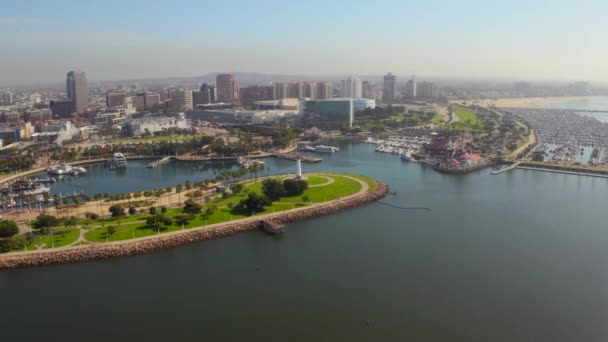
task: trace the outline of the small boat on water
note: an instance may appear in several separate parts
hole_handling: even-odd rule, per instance
[[[109,168],[110,170],[114,170],[124,168],[128,167],[127,166],[127,160],[123,153],[114,153],[112,158],[108,161]]]
[[[73,176],[85,174],[87,173],[87,169],[83,167],[76,166],[72,166],[66,163],[60,163],[60,164],[49,166],[46,171],[51,175],[61,176],[66,175],[71,175]]]
[[[152,162],[147,164],[147,168],[153,168],[167,164],[171,162],[171,158],[169,157],[163,157],[162,159],[158,160]]]
[[[411,161],[412,159],[412,155],[409,153],[404,153],[406,154],[401,154],[400,158],[401,158],[402,161]]]

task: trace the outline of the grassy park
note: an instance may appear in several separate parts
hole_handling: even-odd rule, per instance
[[[453,105],[449,107],[451,112],[458,117],[459,121],[453,123],[449,125],[450,129],[464,131],[482,131],[484,128],[484,124],[482,120],[471,110],[467,108],[456,105]]]
[[[353,194],[361,190],[361,183],[348,177],[356,178],[368,184],[372,190],[376,183],[371,178],[355,175],[350,175],[331,173],[325,173],[320,176],[310,175],[307,181],[310,187],[300,195],[280,198],[260,212],[248,213],[236,210],[237,204],[251,193],[262,195],[262,184],[261,179],[257,182],[249,183],[237,194],[227,197],[216,194],[205,202],[201,202],[201,208],[200,213],[193,215],[191,219],[184,223],[179,223],[179,217],[184,214],[183,209],[167,209],[165,216],[172,219],[172,223],[168,225],[160,224],[149,224],[145,221],[151,214],[136,214],[119,218],[91,220],[88,225],[89,229],[84,236],[86,240],[92,242],[118,241],[164,233],[241,219],[249,216],[277,212],[310,205],[314,203],[329,201]]]

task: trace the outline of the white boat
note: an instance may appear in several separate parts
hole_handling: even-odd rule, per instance
[[[412,154],[407,153],[405,154],[401,154],[400,158],[401,158],[402,161],[411,161],[412,156],[410,155]]]
[[[109,164],[109,168],[112,170],[116,169],[125,168],[127,167],[127,160],[123,153],[114,153],[112,158],[110,159]]]
[[[51,166],[47,168],[47,172],[52,175],[57,175],[59,176],[71,173],[73,168],[69,164],[63,163],[60,164]]]
[[[42,194],[50,192],[50,188],[48,187],[39,187],[37,188],[32,190],[24,191],[23,194],[26,195],[42,195]]]
[[[317,147],[316,145],[314,152],[325,153],[331,153],[338,152],[340,148],[332,146],[318,145]]]

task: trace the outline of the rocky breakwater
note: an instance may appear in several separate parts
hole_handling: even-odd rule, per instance
[[[46,250],[26,252],[17,252],[0,256],[0,269],[15,269],[48,265],[84,262],[146,253],[162,249],[172,248],[200,241],[210,240],[232,235],[242,232],[259,229],[262,219],[271,219],[275,222],[283,224],[299,221],[319,216],[328,215],[376,201],[384,197],[388,191],[388,187],[383,183],[376,181],[377,185],[373,191],[356,194],[342,199],[276,213],[208,226],[131,240],[82,246],[77,246],[54,250]]]

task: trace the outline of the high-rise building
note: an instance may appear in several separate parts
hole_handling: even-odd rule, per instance
[[[88,106],[88,91],[86,75],[83,71],[70,71],[67,75],[66,85],[67,87],[67,96],[69,101],[72,102],[72,111],[80,114],[85,112]]]
[[[396,91],[396,77],[392,73],[388,73],[388,74],[384,76],[383,95],[383,102],[387,104],[391,104],[395,101]]]
[[[317,85],[317,91],[318,99],[321,100],[329,99],[333,97],[333,89],[330,83],[328,82],[318,82]]]
[[[182,91],[177,91],[173,94],[171,102],[171,106],[173,109],[178,111],[191,110],[193,109],[193,92],[190,90],[180,90]]]
[[[73,108],[73,103],[70,101],[50,101],[50,108],[52,112],[52,116],[54,119],[67,118],[71,117],[71,114],[74,113]]]
[[[283,99],[288,97],[287,94],[287,84],[285,83],[274,83],[273,86],[273,96],[274,100],[278,100]]]
[[[300,98],[300,87],[299,83],[289,83],[287,86],[287,98]]]
[[[416,98],[417,96],[417,84],[414,76],[411,77],[413,78],[409,80],[406,85],[406,96],[410,98]]]
[[[110,109],[112,109],[120,106],[124,106],[125,101],[126,97],[126,92],[121,90],[111,89],[113,90],[108,90],[106,94],[106,107]]]
[[[350,78],[342,81],[342,97],[347,98],[361,98],[362,96],[362,81],[358,78],[354,78]]]
[[[377,91],[376,84],[372,82],[368,81],[363,81],[362,86],[362,96],[363,98],[374,99],[376,98]]]
[[[252,105],[256,101],[273,100],[274,94],[274,87],[272,86],[254,85],[256,86],[252,86],[244,87],[239,89],[239,100],[242,105]]]
[[[206,104],[215,103],[216,101],[216,87],[211,85],[206,84],[208,83],[203,83],[201,86],[200,91],[196,93],[196,95],[194,101],[194,106],[201,104]]]
[[[417,97],[429,99],[437,98],[441,95],[439,89],[434,83],[430,82],[423,82],[418,85],[417,90]]]
[[[6,105],[12,105],[14,103],[13,94],[10,92],[6,92],[3,96],[3,103]]]
[[[234,74],[218,74],[216,79],[217,93],[217,98],[219,102],[230,103],[235,102],[235,78]]]

